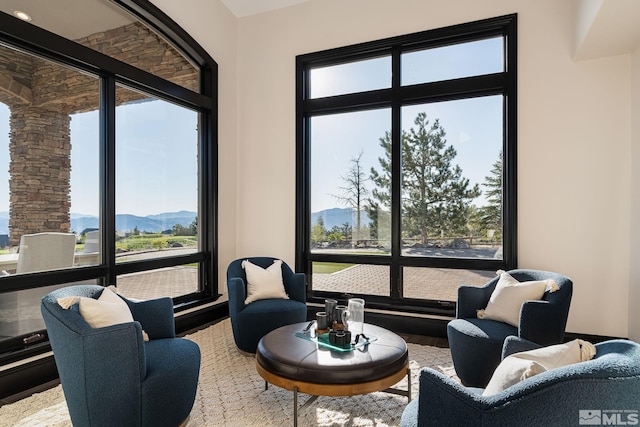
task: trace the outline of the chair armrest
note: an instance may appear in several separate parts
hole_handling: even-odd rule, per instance
[[[171,298],[166,297],[157,299],[142,301],[132,301],[124,298],[128,305],[132,313],[134,320],[138,321],[142,325],[142,329],[148,334],[150,339],[175,338],[175,324],[173,302]]]
[[[306,278],[304,273],[294,273],[285,280],[285,285],[286,291],[289,297],[294,300],[306,303]]]
[[[141,324],[137,322],[118,324],[93,330],[82,337],[84,343],[83,347],[84,355],[84,371],[95,373],[86,377],[86,381],[95,382],[94,387],[87,386],[87,390],[100,390],[106,383],[118,384],[119,390],[135,380],[137,391],[140,382],[146,377],[146,357]]]
[[[502,359],[503,359],[512,354],[536,349],[542,347],[541,345],[535,343],[519,337],[513,336],[508,336],[505,340],[503,345],[502,354]]]
[[[543,300],[534,300],[523,303],[520,314],[519,329],[518,335],[522,338],[543,345],[549,345],[561,343],[563,340],[567,320],[568,308],[563,306],[552,304]]]
[[[465,387],[443,374],[431,368],[424,368],[420,371],[419,384],[419,407],[418,426],[431,425],[452,425],[452,420],[456,420],[454,424],[468,426],[481,425],[481,411],[487,407],[481,394],[482,390]]]
[[[463,285],[458,288],[458,295],[456,309],[456,318],[473,318],[477,317],[477,310],[485,309],[495,285],[493,286],[488,286],[478,287],[466,285]]]
[[[482,389],[466,388],[437,371],[425,367],[420,373],[418,425],[451,426],[449,425],[478,426],[533,425],[575,425],[579,409],[595,407],[599,405],[617,407],[616,401],[622,393],[621,389],[625,388],[630,391],[637,379],[630,380],[627,385],[609,378],[593,378],[588,372],[583,374],[569,373],[573,368],[558,370],[557,374],[550,371],[532,377],[493,395],[481,396]]]
[[[244,302],[247,296],[245,284],[243,279],[239,277],[227,278],[229,315],[234,318],[236,314],[242,311],[245,307]]]

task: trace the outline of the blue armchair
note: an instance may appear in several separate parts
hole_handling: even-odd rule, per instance
[[[481,396],[483,389],[467,388],[437,371],[427,368],[420,370],[419,395],[404,410],[401,421],[401,427],[427,426],[485,426],[575,426],[583,423],[579,422],[580,416],[597,417],[599,411],[602,422],[595,425],[605,424],[604,417],[621,417],[621,421],[627,421],[630,412],[640,409],[640,344],[625,340],[612,340],[596,344],[596,355],[594,359],[543,372],[518,383],[496,394]],[[531,350],[540,346],[517,337],[510,337],[505,340],[503,352],[505,357],[515,352]],[[604,410],[619,411],[619,415]],[[634,412],[631,416],[637,419],[638,413]]]
[[[269,257],[240,258],[230,263],[227,270],[227,281],[229,305],[229,311],[235,343],[240,350],[250,353],[255,353],[259,340],[270,331],[286,325],[305,321],[307,317],[305,276],[301,273],[294,273],[286,263],[282,262],[282,276],[285,290],[290,299],[260,299],[245,305],[247,294],[247,281],[245,271],[242,267],[242,263],[245,259],[262,268],[270,267],[276,259]]]
[[[73,296],[96,298],[100,296],[104,288],[96,285],[76,285],[55,290],[41,298],[41,308],[72,422],[76,426],[177,426],[189,416],[195,399],[200,366],[200,351],[197,344],[188,340],[175,337],[175,329],[172,300],[168,298],[137,302],[124,299],[131,311],[135,321],[94,329],[81,316],[77,304],[66,310],[57,303],[58,298]],[[143,329],[149,336],[149,342],[143,342]]]
[[[447,332],[452,358],[457,375],[465,385],[475,387],[485,387],[501,360],[501,354],[504,341],[507,336],[514,335],[544,346],[563,342],[572,294],[572,281],[567,277],[556,273],[534,270],[518,269],[507,272],[519,282],[553,279],[559,287],[558,292],[545,292],[542,300],[528,301],[523,303],[520,313],[519,327],[493,320],[477,318],[477,310],[485,308],[499,280],[498,275],[482,287],[459,286],[456,312],[456,319],[447,324]]]

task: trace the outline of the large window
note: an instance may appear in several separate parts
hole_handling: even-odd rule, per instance
[[[451,312],[459,284],[483,285],[499,269],[516,266],[515,121],[516,95],[516,15],[512,15],[299,56],[297,60],[297,126],[298,162],[297,269],[308,273],[311,297],[359,295],[374,304]]]
[[[39,306],[40,298],[51,289],[78,282],[117,286],[123,295],[138,299],[172,296],[178,311],[219,297],[214,269],[215,234],[216,94],[216,64],[202,48],[149,2],[141,0],[78,0],[75,9],[49,5],[22,12],[33,13],[30,24],[13,17],[10,5],[0,8],[0,167],[5,182],[0,188],[0,363],[16,356],[14,352],[47,340]]]

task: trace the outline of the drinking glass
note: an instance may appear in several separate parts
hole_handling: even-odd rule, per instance
[[[359,334],[364,333],[364,309],[365,303],[364,299],[358,298],[352,298],[348,300],[348,310],[347,308],[349,325],[348,327],[352,334]]]

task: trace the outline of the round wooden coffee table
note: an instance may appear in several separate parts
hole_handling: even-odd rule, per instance
[[[304,338],[302,332],[309,322],[304,322],[281,327],[271,332],[262,338],[258,344],[256,354],[256,367],[258,372],[265,380],[265,389],[269,383],[294,392],[294,426],[297,426],[297,413],[312,402],[319,396],[347,396],[382,391],[406,396],[411,400],[410,390],[411,388],[407,344],[402,338],[390,331],[374,325],[364,324],[364,331],[371,340],[367,345],[361,344],[351,351],[337,350],[318,342],[313,332]],[[298,409],[297,395],[299,391],[311,395],[310,399]],[[408,391],[389,388],[402,380],[406,375],[408,379]]]

